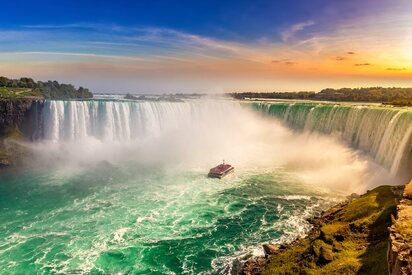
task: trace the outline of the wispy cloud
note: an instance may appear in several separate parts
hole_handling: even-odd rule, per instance
[[[0,45],[0,52],[7,52],[19,50],[23,52],[52,52],[62,54],[63,52],[95,55],[91,57],[124,56],[167,59],[175,59],[184,62],[196,62],[202,59],[226,61],[230,60],[266,64],[270,57],[269,49],[273,46],[273,42],[252,41],[248,43],[223,40],[168,28],[152,27],[128,27],[113,25],[78,23],[60,25],[39,25],[21,26],[13,35],[17,40],[13,38],[7,39],[14,42],[15,49]]]
[[[343,61],[348,59],[348,58],[340,56],[338,56],[334,59],[337,61]]]
[[[280,60],[272,60],[272,64],[273,63],[281,65],[288,65],[288,66],[297,64],[297,62],[292,61],[288,59],[282,59]]]
[[[267,85],[276,76],[281,79],[292,78],[296,80],[287,83],[293,86],[297,79],[317,77],[321,80],[344,77],[355,71],[370,78],[386,76],[395,77],[404,75],[411,57],[409,49],[411,37],[406,35],[395,35],[397,28],[392,26],[388,20],[384,28],[378,28],[371,24],[363,24],[363,19],[324,27],[321,21],[306,21],[295,24],[278,33],[277,38],[272,34],[260,39],[246,41],[241,39],[236,40],[233,36],[224,38],[211,37],[182,30],[152,26],[124,26],[112,24],[79,23],[56,25],[31,25],[8,28],[0,27],[0,68],[4,73],[11,70],[36,73],[42,70],[44,75],[65,74],[70,70],[71,74],[85,78],[94,72],[105,72],[104,78],[121,78],[125,75],[136,77],[150,76],[154,79],[173,79],[178,76],[187,81],[192,81],[189,76],[197,73],[198,79],[207,79],[212,75],[216,75],[216,79],[226,78],[228,82],[238,79],[246,80],[253,78],[260,85]],[[401,21],[408,26],[412,26],[411,21]],[[399,33],[404,34],[405,26],[401,27]],[[96,78],[101,79],[104,75],[99,73]],[[358,28],[364,25],[368,28]]]
[[[281,37],[283,42],[287,42],[292,38],[299,32],[305,29],[306,28],[311,26],[315,24],[315,22],[311,20],[303,22],[302,22],[295,24],[291,26],[287,29],[281,33]]]
[[[386,68],[387,71],[403,71],[407,70],[407,69],[403,67],[404,68]]]
[[[62,24],[43,24],[27,25],[23,25],[19,26],[20,28],[36,30],[57,30],[59,29],[64,30],[64,29],[68,30],[73,29],[77,30],[82,29],[87,30],[91,30],[107,32],[109,31],[112,32],[118,31],[120,32],[126,30],[130,28],[125,27],[115,24],[104,24],[85,22],[76,22],[78,23]]]
[[[40,51],[22,51],[20,52],[0,52],[0,55],[12,55],[16,56],[20,55],[25,56],[23,55],[30,56],[36,55],[43,56],[60,56],[81,57],[93,58],[102,59],[120,59],[127,60],[144,61],[148,59],[137,57],[126,56],[114,55],[104,54],[86,53],[66,52],[62,52]]]
[[[358,64],[354,64],[354,66],[359,66],[357,67],[362,66],[372,66],[372,64],[368,63],[356,63]]]

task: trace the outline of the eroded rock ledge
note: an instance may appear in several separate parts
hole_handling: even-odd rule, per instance
[[[380,186],[359,197],[355,196],[350,197],[347,202],[342,203],[325,211],[320,217],[311,220],[313,229],[306,238],[298,240],[292,243],[276,247],[272,245],[267,245],[263,248],[267,256],[249,259],[243,267],[241,274],[365,274],[386,274],[393,268],[388,265],[387,256],[389,235],[388,228],[392,225],[391,216],[396,215],[397,205],[402,197],[404,186]],[[400,263],[402,252],[394,255],[395,263]],[[402,219],[402,214],[398,216],[398,220]],[[411,274],[409,273],[392,273],[396,274]]]
[[[0,168],[4,168],[12,166],[18,163],[24,153],[22,147],[17,145],[16,141],[27,140],[34,140],[40,137],[41,131],[41,115],[44,99],[39,97],[25,97],[27,98],[8,99],[0,98]]]
[[[388,256],[389,272],[391,275],[412,274],[412,181],[406,185],[402,198],[397,207],[397,217],[393,224],[389,229],[390,234],[389,239]]]

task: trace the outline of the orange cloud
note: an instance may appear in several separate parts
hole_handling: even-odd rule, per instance
[[[361,66],[372,66],[372,64],[368,63],[356,63],[358,64],[355,64],[353,65],[358,67]]]

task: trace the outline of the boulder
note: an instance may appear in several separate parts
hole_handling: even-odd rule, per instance
[[[245,275],[249,275],[260,274],[263,270],[267,264],[267,259],[260,257],[256,257],[258,258],[253,258],[248,260],[243,266],[243,267],[238,274]]]
[[[335,241],[333,244],[333,251],[335,252],[339,252],[343,250],[344,250],[344,249],[343,245],[339,242]]]
[[[404,192],[403,196],[408,199],[412,199],[412,181],[408,184],[406,184],[404,191]]]
[[[278,252],[279,248],[275,245],[268,243],[269,244],[265,244],[264,243],[263,248],[265,255],[270,255],[274,254]]]
[[[330,262],[333,261],[333,253],[331,249],[325,246],[322,246],[320,249],[319,261],[321,264],[325,264]]]

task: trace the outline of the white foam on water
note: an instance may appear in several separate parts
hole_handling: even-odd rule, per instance
[[[131,229],[130,227],[126,227],[124,228],[120,228],[114,232],[113,241],[119,243],[121,243],[125,241],[124,238],[123,239],[125,233]]]
[[[332,136],[328,137],[314,133],[295,133],[285,127],[278,121],[263,118],[237,102],[226,100],[189,100],[185,102],[70,101],[47,101],[45,107],[45,139],[34,145],[28,145],[34,152],[37,161],[31,161],[30,165],[50,166],[73,173],[76,169],[83,170],[102,163],[109,165],[121,165],[132,162],[142,169],[146,168],[161,169],[168,171],[182,171],[207,170],[224,159],[235,166],[235,170],[253,171],[281,167],[296,172],[302,181],[318,186],[345,192],[360,192],[391,178],[388,171],[374,164],[372,160],[347,147],[337,138]],[[343,109],[337,105],[330,109],[330,119],[326,121],[325,131],[339,132],[339,119],[347,118],[344,135],[348,135],[360,127],[356,119],[358,115],[370,122],[372,114],[363,115],[365,108]],[[297,122],[310,118],[295,110],[300,104],[290,104],[284,118]],[[377,152],[395,151],[397,147],[386,138],[385,145],[374,141],[373,150]],[[394,113],[398,118],[394,119],[391,112],[383,112],[382,118],[398,125],[405,115]],[[366,137],[370,126],[366,124],[357,138],[359,146],[370,141]],[[317,106],[307,111],[313,114],[322,108]],[[318,121],[312,122],[310,129],[320,127]],[[399,127],[392,126],[390,132],[397,132]],[[377,178],[372,176],[378,171],[381,176]]]
[[[274,116],[283,121],[290,127],[308,132],[317,132],[329,135],[335,135],[354,148],[361,150],[377,162],[389,170],[390,168],[392,176],[404,173],[411,175],[409,171],[399,171],[399,161],[405,152],[410,152],[411,140],[410,128],[412,123],[412,113],[410,109],[393,108],[389,107],[363,106],[355,106],[342,104],[338,105],[311,103],[306,104],[300,103],[258,103],[253,106],[264,113]]]
[[[372,159],[350,148],[335,136],[328,137],[314,132],[297,133],[288,129],[279,122],[272,119],[264,119],[236,102],[209,100],[178,103],[162,102],[140,102],[52,101],[47,103],[45,140],[27,146],[32,149],[36,157],[35,168],[51,167],[52,172],[48,180],[35,183],[42,188],[62,188],[69,184],[69,192],[90,182],[96,185],[86,189],[92,193],[73,199],[63,206],[40,214],[34,222],[25,224],[22,231],[6,238],[7,244],[0,246],[0,256],[24,243],[34,236],[31,232],[40,228],[61,228],[49,234],[65,237],[66,231],[80,233],[71,235],[67,252],[69,260],[46,262],[47,254],[39,255],[37,259],[45,272],[49,268],[56,273],[107,271],[99,265],[99,259],[108,252],[128,247],[136,248],[136,270],[148,270],[171,274],[177,273],[155,257],[156,268],[144,262],[144,253],[154,251],[160,244],[194,242],[213,236],[220,225],[223,232],[229,228],[229,224],[218,224],[223,220],[234,221],[235,225],[244,222],[251,207],[262,206],[263,210],[253,220],[253,229],[244,229],[248,236],[236,236],[237,240],[229,240],[223,245],[207,242],[197,249],[209,250],[219,256],[211,261],[211,272],[232,273],[249,257],[262,255],[262,236],[278,236],[264,239],[277,244],[305,236],[312,226],[305,220],[333,201],[320,198],[320,190],[328,190],[323,194],[359,192],[391,177],[386,170],[374,163]],[[372,121],[372,114],[363,114],[365,107],[348,111],[334,105],[322,126],[329,133],[339,133],[343,117],[347,118],[344,134],[348,135],[360,126],[370,129],[366,122]],[[221,181],[209,179],[205,176],[209,168],[219,163],[223,158],[235,166],[235,173]],[[296,112],[296,104],[288,106],[285,120],[305,125],[306,113]],[[179,261],[183,272],[190,274],[197,271],[193,261],[195,251],[191,250]],[[400,149],[386,137],[385,145],[378,142],[369,148],[381,153]],[[264,187],[261,182],[273,181],[279,188],[276,194],[260,194],[258,189]],[[309,109],[311,120],[306,127],[309,131],[321,126],[315,118],[322,106]],[[395,119],[390,112],[381,114],[381,119],[397,125],[404,119],[402,113]],[[369,139],[366,129],[354,137],[359,146],[365,146]],[[307,189],[293,193],[295,182],[304,185]],[[245,187],[259,195],[235,192]],[[356,120],[357,114],[365,116],[363,123]],[[260,205],[266,201],[274,201],[274,204]],[[390,131],[396,132],[399,127],[394,125]],[[243,244],[230,244],[241,239]],[[91,173],[95,173],[93,177],[86,177]],[[84,224],[94,226],[84,228]],[[92,229],[93,235],[87,235]]]

